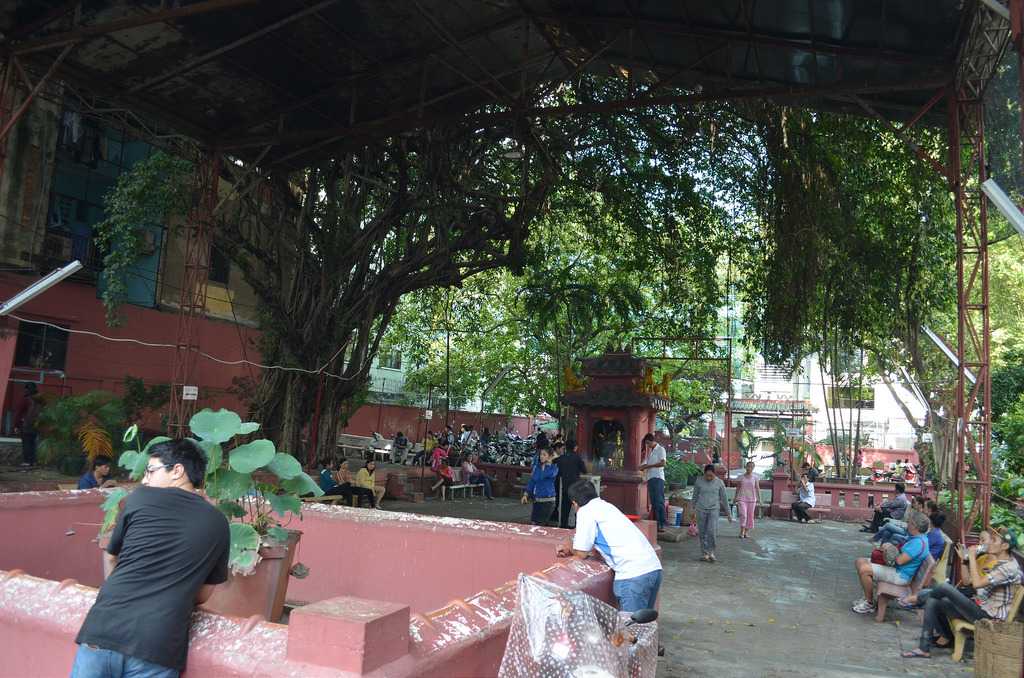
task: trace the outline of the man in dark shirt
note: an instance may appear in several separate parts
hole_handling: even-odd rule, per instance
[[[568,528],[571,503],[568,490],[582,475],[587,473],[585,463],[575,450],[575,442],[571,440],[566,443],[556,442],[553,447],[557,455],[553,463],[559,468],[557,479],[559,499],[556,508],[558,515],[559,528]]]
[[[123,676],[145,676],[149,678],[177,678],[186,666],[190,617],[196,605],[207,601],[216,585],[228,580],[229,525],[223,514],[196,492],[205,477],[206,456],[191,440],[161,442],[152,446],[142,485],[127,497],[104,554],[105,581],[75,640],[79,645],[71,678],[119,678]]]
[[[112,461],[109,457],[102,455],[98,455],[93,461],[91,465],[92,469],[83,474],[78,482],[78,490],[84,490],[110,486],[116,483],[106,478],[110,475]]]

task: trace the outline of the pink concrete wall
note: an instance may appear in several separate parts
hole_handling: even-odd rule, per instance
[[[319,676],[472,677],[496,675],[516,602],[515,578],[522,572],[537,574],[565,587],[584,591],[611,602],[612,571],[598,561],[555,560],[555,546],[569,535],[565,530],[320,506],[308,508],[298,526],[304,533],[297,558],[312,569],[307,580],[290,580],[289,599],[322,602],[293,614],[310,617],[294,629],[255,618],[244,620],[201,612],[193,623],[188,676]],[[0,675],[67,676],[75,648],[72,640],[95,597],[95,589],[80,584],[100,584],[100,553],[94,541],[103,493],[94,491],[11,494],[0,496],[0,517],[6,529],[0,548],[0,578],[0,656],[5,657]],[[316,649],[341,637],[333,654],[355,646],[362,657],[377,657],[379,661],[345,673],[335,664],[320,666],[332,653]],[[407,617],[408,635],[371,633],[371,623],[392,628]],[[365,621],[344,612],[353,609],[381,610],[381,614]]]
[[[514,578],[521,572],[542,569],[556,560],[556,546],[569,540],[570,531],[525,525],[424,516],[393,512],[372,512],[361,509],[313,505],[306,508],[301,523],[291,526],[304,531],[296,558],[310,568],[310,576],[302,580],[290,580],[288,600],[308,602],[344,595],[407,604],[414,611],[425,611],[439,607],[456,598],[494,587]]]

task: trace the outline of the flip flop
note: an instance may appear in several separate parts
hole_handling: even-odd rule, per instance
[[[920,649],[913,649],[915,650],[905,651],[901,652],[901,657],[908,659],[912,658],[929,659],[931,658],[929,654],[925,654],[920,651]]]

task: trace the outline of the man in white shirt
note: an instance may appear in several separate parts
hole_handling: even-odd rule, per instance
[[[644,472],[648,490],[649,500],[654,510],[658,526],[658,532],[665,532],[665,481],[664,468],[667,456],[664,447],[655,442],[653,434],[649,433],[643,437],[642,443],[644,455],[643,463],[639,466],[639,470]]]
[[[599,498],[593,484],[584,478],[569,487],[569,496],[577,510],[575,531],[572,543],[558,548],[558,556],[582,559],[589,558],[595,549],[614,572],[613,592],[618,600],[620,610],[628,612],[655,607],[662,578],[662,566],[656,552],[642,532],[615,506]]]

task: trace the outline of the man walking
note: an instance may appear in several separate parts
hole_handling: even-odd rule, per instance
[[[695,480],[692,500],[696,512],[698,529],[702,552],[702,562],[716,562],[715,552],[717,531],[720,509],[725,511],[731,524],[733,519],[729,510],[725,488],[723,481],[714,474],[714,464],[707,464],[704,469],[704,475]]]
[[[214,586],[227,580],[230,536],[227,518],[195,491],[203,483],[207,460],[202,450],[189,439],[159,443],[151,447],[142,485],[127,497],[104,554],[104,583],[75,640],[79,644],[71,674],[71,678],[119,678],[123,676],[144,676],[148,678],[177,678],[186,668],[190,617],[196,605],[210,599]]]
[[[24,385],[24,398],[17,412],[15,419],[15,432],[20,434],[22,445],[23,460],[20,467],[31,467],[36,465],[37,436],[36,421],[42,408],[38,399],[36,384],[29,382]]]
[[[657,522],[657,532],[665,532],[665,498],[664,494],[665,482],[664,468],[666,461],[666,452],[663,446],[655,442],[653,433],[649,433],[644,436],[642,443],[644,454],[644,461],[638,468],[645,473],[645,479],[647,484],[649,500],[653,508]]]
[[[573,506],[577,509],[575,533],[571,545],[559,546],[558,553],[559,557],[589,558],[594,550],[598,551],[608,566],[614,571],[613,592],[619,603],[619,609],[627,613],[655,607],[662,578],[662,566],[654,549],[641,531],[613,505],[599,498],[592,483],[582,478],[568,488]]]

